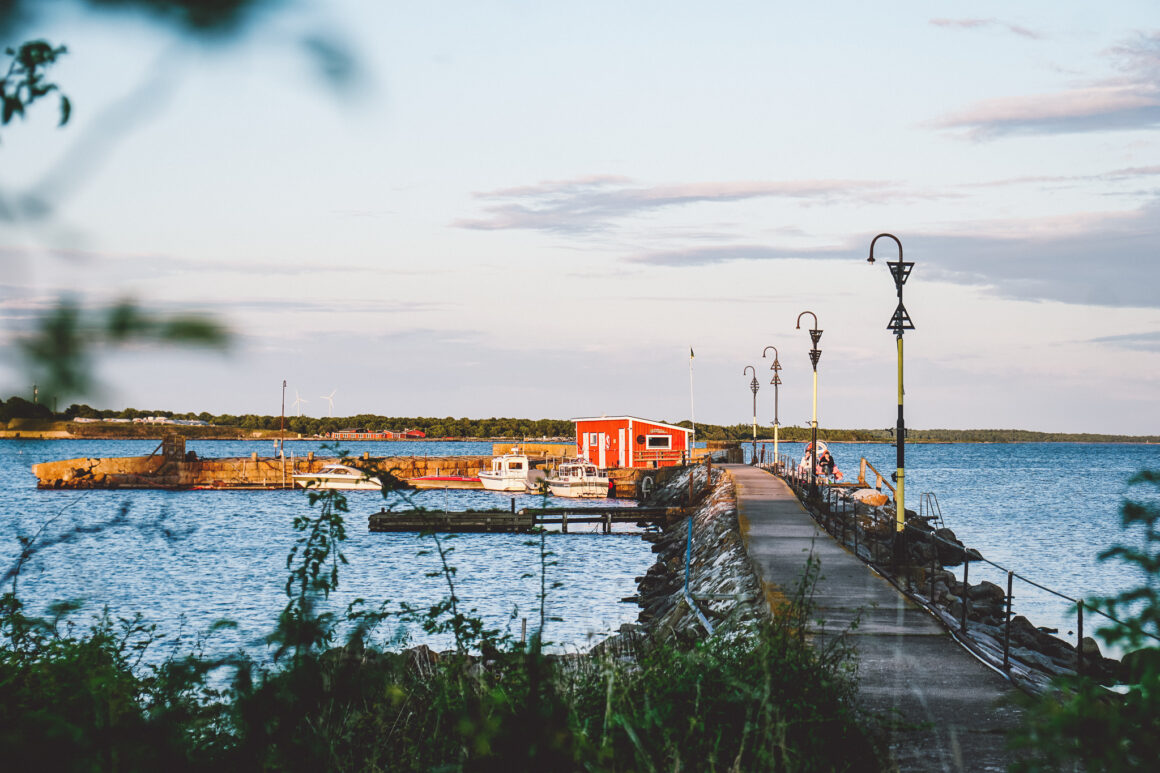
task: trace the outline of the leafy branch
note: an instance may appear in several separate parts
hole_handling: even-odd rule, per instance
[[[60,92],[59,85],[46,81],[45,72],[58,58],[67,52],[65,45],[55,47],[42,39],[23,43],[18,49],[8,48],[4,52],[12,58],[5,76],[0,82],[0,97],[2,104],[0,111],[0,125],[8,125],[14,117],[24,117],[26,109],[35,102],[55,92],[59,95],[60,113],[59,127],[68,123],[71,112],[71,104],[67,96]]]

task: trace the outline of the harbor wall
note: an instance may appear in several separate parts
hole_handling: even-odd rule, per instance
[[[193,458],[169,459],[161,455],[108,458],[81,458],[41,463],[32,467],[40,488],[240,488],[258,489],[291,487],[293,474],[317,472],[323,465],[341,460],[307,457],[283,459],[253,456],[204,459]],[[390,472],[398,478],[405,479],[430,475],[475,476],[490,465],[490,456],[395,457],[377,458],[365,457],[359,460],[344,460]]]

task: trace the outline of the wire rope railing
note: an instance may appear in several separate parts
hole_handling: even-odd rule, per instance
[[[946,568],[940,555],[955,555],[961,560],[963,575],[957,621],[960,633],[970,636],[972,607],[970,571],[972,565],[985,564],[1002,574],[1007,583],[1003,597],[1002,636],[1002,667],[1005,672],[1011,670],[1012,622],[1015,616],[1016,580],[1066,602],[1075,609],[1076,629],[1076,673],[1083,675],[1085,670],[1085,614],[1094,614],[1122,627],[1129,627],[1128,623],[1083,598],[1055,589],[1020,572],[984,557],[976,550],[938,535],[934,528],[944,528],[943,513],[934,492],[925,492],[920,498],[920,512],[905,522],[902,539],[931,544],[928,572],[930,600],[933,606],[934,588],[938,570]],[[851,495],[851,489],[860,486],[877,490],[884,484],[892,490],[889,483],[863,458],[858,483],[841,484],[819,478],[820,491],[816,499],[809,499],[809,477],[798,460],[787,458],[781,467],[782,477],[794,490],[817,522],[837,540],[853,546],[855,553],[884,573],[900,572],[894,542],[901,537],[895,529],[894,515],[875,507],[861,507]],[[866,469],[872,470],[877,478],[872,488],[866,479]],[[1158,642],[1160,637],[1135,629],[1143,636]],[[884,533],[890,536],[885,540],[874,537]],[[867,547],[872,542],[876,543],[877,550]]]

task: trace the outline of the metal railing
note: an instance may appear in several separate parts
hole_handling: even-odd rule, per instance
[[[987,564],[1006,576],[1006,588],[1003,598],[1002,649],[1002,669],[1011,671],[1011,629],[1014,610],[1016,580],[1063,600],[1075,608],[1076,620],[1076,674],[1084,674],[1084,636],[1085,613],[1094,613],[1122,627],[1127,623],[1079,598],[1050,587],[1014,570],[988,559],[969,547],[943,538],[934,533],[930,521],[936,521],[942,529],[942,513],[934,492],[924,492],[920,501],[923,515],[918,520],[920,526],[909,520],[904,527],[905,538],[930,543],[932,547],[928,577],[929,599],[934,604],[934,589],[939,568],[945,570],[939,554],[957,554],[962,559],[963,573],[958,624],[959,631],[969,637],[971,607],[982,607],[971,600],[969,576],[971,564]],[[864,506],[860,509],[849,492],[850,486],[834,485],[818,478],[819,494],[816,500],[808,500],[809,477],[797,464],[790,464],[782,476],[804,503],[814,519],[834,538],[853,546],[855,554],[872,564],[885,575],[892,576],[891,567],[897,570],[895,545],[900,533],[896,531],[894,515],[883,513],[880,509]],[[888,540],[874,539],[871,534],[889,533]],[[859,546],[866,546],[870,559],[862,557]],[[1142,635],[1160,642],[1160,637],[1141,631]],[[873,467],[863,459],[863,469]],[[880,554],[887,558],[884,562],[876,560]]]

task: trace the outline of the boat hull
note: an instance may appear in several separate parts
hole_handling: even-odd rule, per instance
[[[602,483],[595,481],[567,482],[554,482],[549,480],[548,485],[550,493],[554,496],[570,498],[607,498],[609,490],[607,480]]]
[[[493,476],[486,473],[480,473],[479,478],[483,489],[493,491],[509,491],[524,492],[527,488],[527,481],[526,476],[517,477],[507,476]]]
[[[294,486],[298,488],[310,488],[318,490],[352,490],[381,491],[382,485],[376,480],[361,480],[357,481],[313,478],[300,478],[295,475]]]

